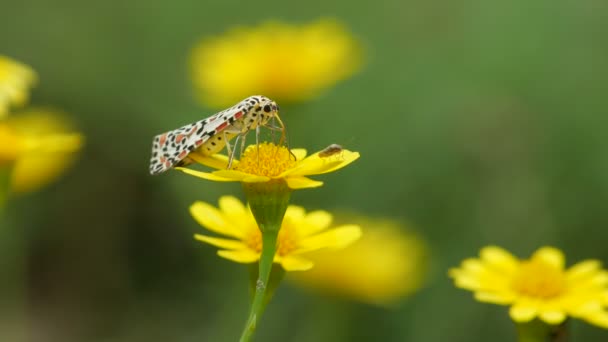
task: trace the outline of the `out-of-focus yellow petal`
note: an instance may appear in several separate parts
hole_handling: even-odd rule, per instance
[[[510,253],[504,249],[496,246],[488,246],[481,249],[480,256],[486,265],[497,271],[504,272],[511,274],[514,273],[519,265],[519,261]]]
[[[356,225],[344,225],[313,236],[307,237],[300,242],[298,253],[301,253],[316,250],[323,248],[343,248],[348,245],[349,245],[361,237],[362,232],[360,227]]]
[[[483,292],[475,292],[475,299],[481,302],[491,303],[500,305],[504,305],[512,303],[515,297],[506,293],[502,293],[498,294],[499,293]]]
[[[259,258],[259,254],[249,249],[243,249],[241,250],[221,250],[217,252],[219,256],[232,261],[239,263],[251,263],[256,262]]]
[[[293,271],[305,271],[310,269],[314,266],[313,262],[304,258],[296,256],[290,255],[283,258],[280,262],[283,268],[288,272]]]
[[[219,209],[203,202],[196,202],[191,205],[190,210],[191,214],[197,222],[207,229],[220,234],[233,237],[239,240],[231,240],[196,234],[195,239],[226,249],[217,253],[222,257],[239,262],[252,262],[258,260],[262,245],[262,236],[249,208],[244,206],[239,200],[231,196],[222,196],[220,200]],[[274,262],[279,263],[288,271],[309,269],[314,264],[300,255],[306,250],[315,250],[325,248],[339,248],[353,242],[360,234],[360,227],[347,225],[311,237],[305,231],[310,224],[327,225],[322,228],[313,228],[320,231],[328,227],[331,217],[325,217],[326,213],[319,211],[313,212],[309,219],[304,208],[290,204],[287,209],[278,235],[277,248]]]
[[[566,273],[569,281],[574,282],[581,280],[579,279],[587,278],[596,274],[601,268],[601,263],[597,260],[585,260],[574,265],[568,269]]]
[[[448,271],[448,275],[454,279],[455,286],[461,288],[469,290],[476,291],[482,288],[482,282],[479,277],[470,274],[470,273],[458,268],[453,268]]]
[[[5,165],[12,164],[18,157],[23,149],[22,141],[9,126],[4,123],[0,122],[0,167]]]
[[[244,97],[257,93],[264,94],[282,103],[309,99],[339,81],[348,77],[360,68],[362,61],[362,50],[359,44],[345,28],[342,24],[332,19],[322,19],[308,24],[296,25],[274,21],[267,21],[257,26],[235,28],[222,35],[203,39],[192,51],[190,62],[194,84],[199,92],[199,96],[207,105],[225,107]]]
[[[564,269],[565,259],[564,255],[559,249],[551,247],[541,247],[532,255],[531,259],[537,259],[541,260],[547,264],[551,265],[557,269]]]
[[[219,206],[220,210],[228,215],[232,215],[243,216],[248,214],[247,209],[240,200],[233,196],[222,196],[219,200]]]
[[[82,148],[84,137],[79,133],[75,133],[70,123],[63,114],[52,110],[37,108],[32,108],[27,111],[13,115],[6,120],[6,124],[20,140],[20,150],[13,167],[11,186],[14,192],[27,192],[35,190],[51,182],[60,176],[66,169],[72,165],[77,156],[77,152]]]
[[[539,318],[543,321],[549,324],[553,325],[557,325],[561,323],[565,320],[567,316],[566,315],[563,311],[557,310],[555,311],[541,311],[539,315]]]
[[[218,210],[214,207],[204,202],[198,201],[190,205],[190,212],[194,219],[201,225],[205,227],[209,230],[224,235],[231,236],[237,238],[244,238],[244,231],[237,226],[233,226],[230,221],[228,221],[221,211]]]
[[[295,224],[300,224],[298,223],[305,218],[306,212],[304,208],[300,206],[293,205],[289,205],[287,209],[286,210],[284,220],[288,220],[293,222]]]
[[[4,118],[7,114],[8,110],[11,105],[20,106],[26,103],[29,96],[29,89],[37,80],[36,73],[28,66],[4,56],[0,55],[0,119]]]
[[[602,269],[599,261],[589,260],[577,264],[568,270],[564,269],[565,258],[563,252],[553,247],[543,247],[534,252],[530,259],[519,260],[500,247],[490,246],[482,249],[479,259],[468,259],[462,262],[461,268],[451,269],[449,273],[457,287],[473,291],[478,301],[511,306],[509,313],[514,322],[527,322],[537,317],[541,320],[552,325],[562,324],[569,315],[608,329],[608,272]]]
[[[427,260],[426,246],[416,235],[400,229],[400,225],[391,221],[360,218],[354,218],[355,222],[360,223],[363,230],[361,238],[343,249],[324,249],[301,254],[316,264],[311,270],[292,274],[291,279],[300,285],[376,305],[389,305],[406,296],[420,287],[426,274]]]
[[[511,318],[516,322],[528,322],[535,318],[538,312],[537,307],[531,303],[523,302],[518,302],[513,305],[510,309],[509,313]]]
[[[608,313],[604,310],[598,310],[594,312],[589,314],[584,317],[583,318],[587,321],[597,326],[601,327],[605,329],[608,329]]]
[[[246,249],[248,247],[244,243],[240,242],[241,241],[219,238],[217,238],[199,234],[195,234],[194,236],[196,240],[207,243],[214,246],[230,250],[242,249]]]
[[[302,225],[302,233],[306,235],[311,235],[316,233],[327,228],[331,223],[333,218],[331,214],[325,211],[317,210],[309,213],[304,219],[305,224]]]

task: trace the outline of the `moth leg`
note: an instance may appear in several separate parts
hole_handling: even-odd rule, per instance
[[[235,151],[234,146],[237,146],[239,139],[243,136],[243,131],[237,127],[229,127],[222,132],[229,158],[229,161],[227,169],[231,168],[234,157]],[[231,145],[229,140],[231,139],[234,134],[236,138],[234,145]]]
[[[243,133],[242,132],[243,138],[241,141],[240,153],[239,156],[242,156],[244,152],[245,148],[246,138],[247,132]]]
[[[259,141],[260,129],[260,125],[256,126],[256,151],[258,166],[259,168]]]
[[[229,140],[228,133],[229,132],[225,131],[223,132],[223,136],[227,151],[229,156],[232,156],[233,153],[232,150]],[[228,167],[229,169],[230,167],[230,163]]]
[[[280,120],[279,118],[278,120],[281,125],[282,126],[275,126],[268,124],[263,126],[268,129],[272,132],[277,131],[281,131],[281,137],[279,142],[278,145],[283,145],[284,142],[286,144],[291,156],[293,156],[295,160],[296,159],[295,155],[291,152],[291,150],[289,146],[289,138],[288,134],[287,129]],[[275,117],[273,117],[274,121]]]

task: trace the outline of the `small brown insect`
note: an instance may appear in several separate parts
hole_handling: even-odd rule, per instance
[[[340,145],[336,144],[331,144],[324,149],[318,153],[318,156],[322,158],[326,158],[337,154],[342,152],[344,148]]]

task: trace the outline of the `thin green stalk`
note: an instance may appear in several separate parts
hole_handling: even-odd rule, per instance
[[[0,167],[0,217],[2,217],[8,198],[10,189],[11,167]]]
[[[537,319],[530,322],[517,324],[518,342],[565,342],[568,340],[568,336],[566,326],[567,321],[560,325],[550,325]]]
[[[0,314],[6,322],[5,327],[0,332],[0,341],[27,341],[26,320],[26,259],[27,255],[26,246],[26,233],[22,230],[17,229],[9,223],[9,218],[5,215],[10,193],[10,184],[12,173],[12,167],[6,166],[0,166],[0,268],[0,301],[2,305],[0,309]]]
[[[246,342],[250,341],[255,331],[258,320],[260,319],[265,307],[265,302],[266,292],[268,285],[272,268],[274,257],[276,250],[276,245],[278,233],[278,229],[271,229],[262,235],[262,251],[259,264],[259,268],[254,297],[248,319],[239,341],[242,342]]]

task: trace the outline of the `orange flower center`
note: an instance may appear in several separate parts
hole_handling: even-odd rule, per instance
[[[284,222],[278,236],[277,253],[278,255],[283,256],[289,255],[292,252],[297,249],[298,245],[298,239],[295,231],[288,225]]]
[[[544,299],[555,298],[564,292],[565,288],[565,277],[562,271],[554,266],[540,260],[529,260],[523,262],[519,271],[512,283],[512,288],[517,292],[523,295]]]
[[[257,145],[250,145],[245,151],[238,164],[234,169],[243,172],[260,176],[275,177],[279,175],[283,172],[293,167],[296,163],[289,150],[283,146],[279,146],[265,142]]]
[[[296,232],[289,225],[284,222],[282,227],[279,233],[277,241],[277,247],[276,254],[280,256],[284,256],[288,255],[298,248],[298,238]],[[256,229],[252,229],[250,234],[244,241],[249,248],[261,254],[262,248],[262,237],[261,233],[257,227],[254,228]]]
[[[262,237],[261,233],[257,227],[257,225],[255,228],[251,230],[251,233],[244,242],[253,250],[259,253],[261,252],[262,248]]]

